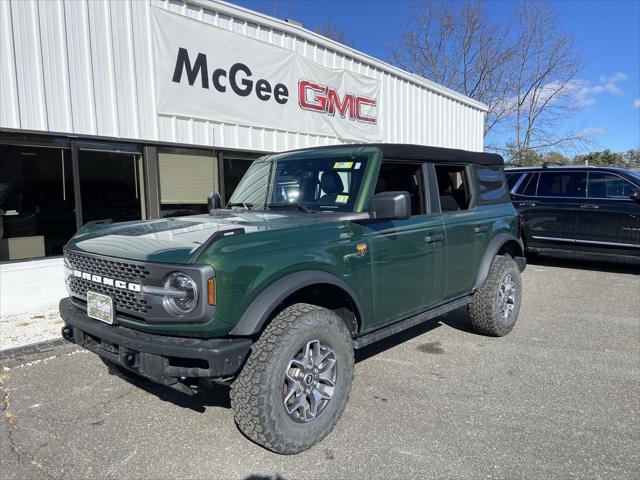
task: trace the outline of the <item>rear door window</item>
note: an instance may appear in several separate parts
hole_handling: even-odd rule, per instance
[[[537,191],[537,196],[542,197],[585,197],[586,189],[586,172],[554,172],[548,171],[541,173]]]
[[[603,172],[589,172],[588,179],[588,198],[595,198],[620,199],[628,199],[629,195],[633,189],[633,185],[626,180],[614,174]]]

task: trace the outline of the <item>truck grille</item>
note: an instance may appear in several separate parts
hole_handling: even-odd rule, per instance
[[[143,265],[135,264],[124,261],[111,260],[65,252],[65,259],[71,268],[79,271],[111,278],[118,280],[141,284],[150,272]],[[141,294],[112,286],[90,281],[83,278],[70,275],[67,279],[67,285],[70,292],[73,296],[86,301],[87,291],[91,291],[108,295],[113,299],[115,310],[119,312],[129,313],[138,316],[146,313],[152,308]]]
[[[120,280],[140,283],[141,280],[145,279],[149,272],[143,265],[129,263],[125,261],[109,260],[93,257],[69,253],[65,253],[65,258],[73,268],[81,271],[115,278]]]
[[[91,291],[108,295],[113,298],[114,304],[116,311],[123,311],[135,314],[143,314],[148,312],[150,308],[146,300],[137,298],[137,294],[135,293],[120,289],[87,281],[76,277],[71,276],[68,281],[68,285],[73,295],[78,297],[86,301],[87,291]]]

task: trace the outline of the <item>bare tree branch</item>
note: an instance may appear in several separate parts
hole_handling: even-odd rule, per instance
[[[426,1],[416,4],[412,10],[411,19],[403,36],[390,50],[392,62],[405,69],[430,79],[488,105],[484,134],[500,130],[512,138],[509,147],[492,147],[515,149],[547,149],[561,145],[577,144],[586,141],[584,133],[562,133],[561,122],[582,107],[576,98],[576,77],[583,66],[572,38],[558,28],[554,12],[548,3],[522,1],[510,20],[501,24],[491,21],[480,0],[467,0],[460,2],[446,2]]]

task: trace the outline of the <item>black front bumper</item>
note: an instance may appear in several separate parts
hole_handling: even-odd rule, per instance
[[[61,333],[65,339],[96,353],[102,357],[138,374],[164,385],[175,387],[183,391],[181,378],[205,377],[212,378],[222,378],[232,376],[238,372],[246,359],[252,343],[251,339],[204,339],[173,337],[146,333],[121,326],[106,324],[87,316],[83,310],[73,304],[69,298],[64,298],[59,305],[60,314],[65,323]]]

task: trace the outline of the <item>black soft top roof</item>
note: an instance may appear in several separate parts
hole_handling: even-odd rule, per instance
[[[389,159],[421,161],[448,162],[455,163],[472,163],[484,165],[504,165],[504,159],[498,154],[468,151],[464,150],[408,144],[378,143],[363,143],[361,144],[347,144],[307,148],[295,151],[322,150],[335,148],[364,147],[375,147],[381,150],[384,158]]]

